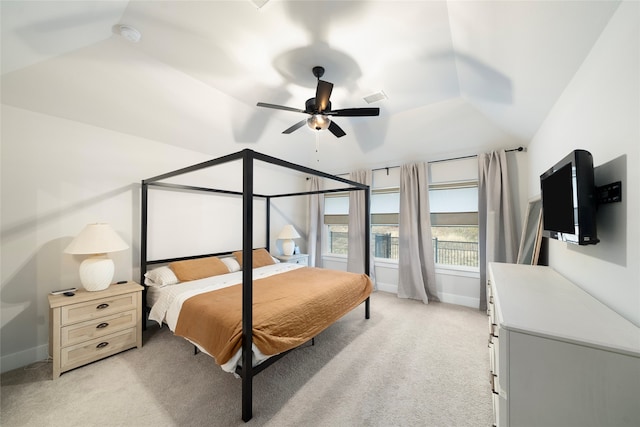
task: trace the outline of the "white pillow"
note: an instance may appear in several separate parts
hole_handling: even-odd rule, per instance
[[[163,266],[151,270],[145,273],[145,284],[149,286],[161,287],[176,284],[180,282],[172,270],[167,266]]]
[[[232,257],[224,257],[219,259],[228,267],[230,273],[240,271],[241,268],[238,262],[235,258],[236,257],[230,256]]]

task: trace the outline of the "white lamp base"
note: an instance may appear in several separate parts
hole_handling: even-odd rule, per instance
[[[295,244],[294,240],[289,239],[291,240],[283,240],[282,244],[283,254],[287,256],[289,256],[293,255]]]
[[[86,259],[81,263],[79,271],[80,276],[80,280],[84,288],[88,291],[100,291],[108,288],[114,276],[114,264],[113,260],[107,257],[105,253],[100,255],[96,255]]]

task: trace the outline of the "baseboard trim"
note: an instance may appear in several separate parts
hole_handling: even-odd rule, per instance
[[[397,294],[398,292],[398,286],[394,284],[387,283],[383,283],[376,280],[376,284],[377,290]]]
[[[438,293],[438,296],[441,302],[448,303],[465,306],[477,309],[479,308],[479,299],[475,297],[462,296],[460,295],[445,293]]]
[[[0,372],[3,373],[8,371],[26,366],[39,361],[43,361],[48,359],[48,344],[38,346],[18,352],[6,355],[0,358]]]

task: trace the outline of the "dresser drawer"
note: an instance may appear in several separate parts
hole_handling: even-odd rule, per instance
[[[506,408],[507,408],[505,399],[497,394],[493,393],[492,396],[493,410],[493,414],[494,420],[493,425],[497,427],[501,427],[507,425]]]
[[[491,373],[497,377],[502,373],[500,369],[500,342],[498,338],[493,338],[490,345],[490,365]],[[499,392],[499,388],[495,390]]]
[[[60,358],[62,371],[70,369],[98,360],[102,358],[119,352],[136,346],[136,328],[131,328],[86,342],[68,347],[62,348]]]
[[[130,293],[128,294],[118,295],[97,300],[65,306],[61,308],[61,325],[67,325],[93,319],[133,309],[136,309],[136,293]]]
[[[489,343],[489,352],[490,372],[493,376],[493,382],[494,384],[493,391],[501,396],[505,397],[505,382],[507,374],[504,364],[504,356],[505,350],[502,348],[504,343],[501,340],[497,335],[491,335]],[[496,328],[496,334],[499,329],[500,328]]]
[[[60,345],[64,347],[108,335],[120,330],[135,327],[138,320],[137,310],[133,309],[125,312],[102,317],[84,322],[66,326],[61,328]]]

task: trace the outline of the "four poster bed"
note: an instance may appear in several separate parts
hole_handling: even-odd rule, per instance
[[[232,372],[242,378],[242,419],[247,422],[252,416],[252,377],[294,349],[313,338],[345,314],[365,302],[365,319],[370,317],[370,296],[372,284],[369,278],[370,246],[369,233],[364,233],[365,247],[364,274],[349,273],[275,262],[269,253],[270,200],[275,198],[303,196],[343,191],[363,191],[365,199],[365,229],[369,230],[369,186],[245,149],[239,152],[154,177],[142,181],[141,266],[141,283],[149,282],[149,272],[164,268],[166,273],[180,277],[179,283],[171,286],[145,287],[147,306],[151,308],[149,319],[167,324],[176,335],[183,336],[214,358],[225,371]],[[213,192],[242,198],[242,250],[164,259],[148,259],[148,217],[154,213],[149,211],[149,188],[196,192]],[[254,161],[258,161],[342,183],[344,187],[326,190],[267,195],[254,193]],[[242,191],[233,191],[161,182],[170,178],[234,161],[242,162]],[[266,203],[266,248],[254,249],[253,204],[255,198],[265,199]],[[148,267],[164,265],[152,271]]]

